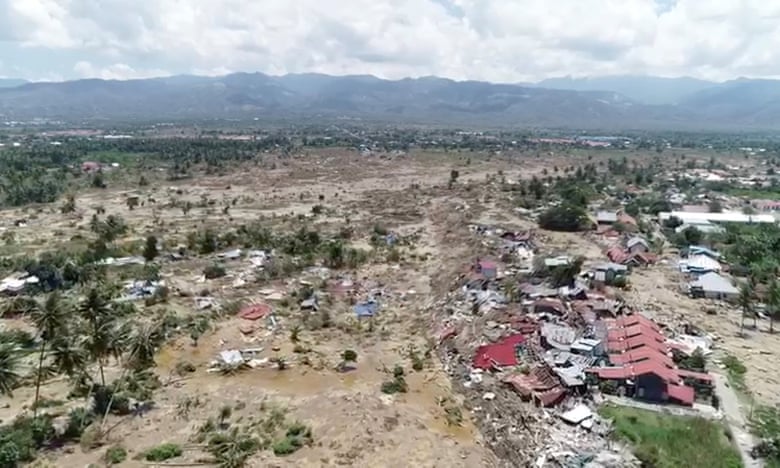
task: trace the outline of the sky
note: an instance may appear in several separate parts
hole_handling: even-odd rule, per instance
[[[780,78],[780,0],[0,0],[0,77],[55,81],[82,78],[128,79],[179,74],[218,75],[240,71],[276,74],[307,72],[334,74],[370,74],[389,79],[435,75],[444,77],[510,83],[536,81],[551,77],[637,74],[667,76],[689,76],[720,81],[740,77]]]

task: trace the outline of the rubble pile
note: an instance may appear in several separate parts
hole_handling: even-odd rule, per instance
[[[594,394],[599,394],[597,369],[615,369],[607,352],[617,346],[626,347],[638,341],[635,328],[615,330],[616,318],[632,311],[624,302],[605,292],[604,285],[593,291],[594,283],[614,273],[625,274],[625,268],[608,264],[600,270],[608,272],[600,277],[590,272],[582,275],[575,259],[559,253],[543,258],[532,232],[517,233],[490,226],[470,226],[471,233],[480,239],[482,245],[501,255],[501,262],[478,256],[450,286],[448,294],[429,308],[436,324],[433,332],[438,339],[440,356],[456,387],[466,395],[466,403],[487,442],[507,466],[564,467],[632,467],[641,465],[626,447],[610,439],[610,423],[598,417]],[[700,340],[682,338],[680,346],[695,347]],[[554,274],[537,274],[540,269],[557,269]]]

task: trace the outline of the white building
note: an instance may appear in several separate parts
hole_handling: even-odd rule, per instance
[[[776,221],[772,215],[766,214],[753,214],[751,215],[733,211],[726,212],[704,213],[676,211],[670,212],[659,212],[658,217],[660,224],[672,218],[677,218],[684,224],[701,224],[702,222],[715,223],[775,223]]]

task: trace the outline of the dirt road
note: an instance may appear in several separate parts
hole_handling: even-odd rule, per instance
[[[713,374],[715,383],[716,391],[720,399],[720,407],[730,428],[739,451],[745,468],[760,468],[764,466],[763,461],[752,458],[750,452],[756,442],[753,436],[748,432],[746,419],[742,410],[741,404],[735,392],[728,383],[725,376],[718,374]]]

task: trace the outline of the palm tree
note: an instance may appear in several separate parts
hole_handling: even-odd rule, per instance
[[[81,377],[87,374],[86,370],[88,362],[88,357],[84,345],[84,340],[72,332],[57,335],[51,342],[49,354],[54,370],[59,373],[65,374],[72,378],[77,376]]]
[[[754,292],[751,283],[747,282],[740,285],[738,300],[738,304],[742,311],[740,323],[740,335],[744,334],[744,323],[746,317],[753,315],[753,310]]]
[[[19,350],[9,343],[0,344],[0,395],[12,396],[12,390],[16,385],[20,378],[18,371],[20,357]]]
[[[770,333],[774,333],[773,325],[774,321],[780,314],[780,285],[774,276],[770,282],[766,300],[770,322]]]
[[[33,417],[37,416],[37,406],[40,394],[40,387],[43,375],[44,367],[43,366],[47,345],[58,333],[64,329],[67,318],[67,306],[62,299],[59,293],[55,292],[48,295],[43,303],[37,302],[30,312],[31,318],[39,332],[42,340],[40,348],[36,381],[36,387],[33,408]]]
[[[110,312],[110,303],[97,286],[93,286],[87,293],[80,305],[79,312],[88,324],[89,329],[85,343],[85,347],[92,359],[98,363],[101,381],[101,385],[105,387],[104,362],[105,358],[111,354],[113,338],[112,333],[114,329]]]
[[[147,323],[141,324],[135,323],[128,328],[133,328],[126,337],[126,347],[128,354],[128,363],[132,368],[141,369],[149,367],[154,364],[154,358],[157,348],[161,342],[158,324],[152,323]]]

